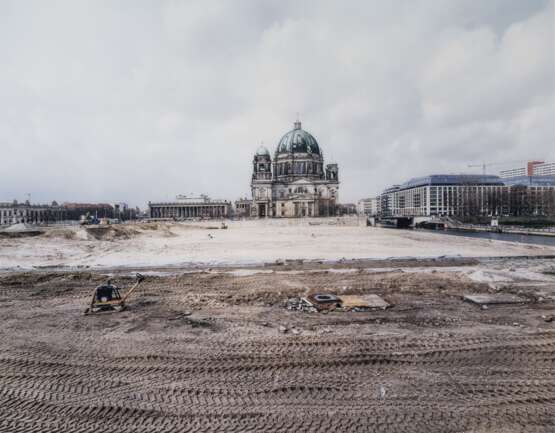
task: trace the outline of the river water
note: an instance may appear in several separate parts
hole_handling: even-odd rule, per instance
[[[451,236],[458,236],[487,239],[505,241],[527,244],[543,245],[550,246],[555,246],[555,236],[527,235],[505,233],[483,232],[460,231],[454,230],[436,230],[435,233]]]

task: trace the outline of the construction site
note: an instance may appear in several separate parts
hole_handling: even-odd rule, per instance
[[[370,228],[352,221],[324,219],[303,221],[253,221],[222,226],[211,223],[156,223],[99,227],[51,228],[38,233],[0,236],[0,354],[0,432],[412,432],[522,433],[555,431],[555,247],[455,237],[448,242],[439,234]]]

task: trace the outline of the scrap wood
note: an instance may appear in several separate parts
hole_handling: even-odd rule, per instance
[[[374,294],[369,295],[341,295],[340,298],[342,307],[347,310],[352,309],[368,309],[377,308],[386,309],[391,305],[379,296]]]

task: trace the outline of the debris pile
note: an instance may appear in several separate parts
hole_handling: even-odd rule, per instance
[[[318,312],[318,310],[314,307],[304,298],[300,298],[294,297],[296,298],[289,298],[286,302],[285,308],[289,310],[295,310],[307,312]]]
[[[338,296],[334,294],[325,293],[319,294],[312,294],[306,297],[298,297],[287,299],[285,307],[289,310],[301,311],[310,313],[335,311],[346,312],[346,311],[361,312],[370,311],[378,309],[384,310],[391,305],[379,296],[374,294],[357,296],[358,295],[344,295]]]

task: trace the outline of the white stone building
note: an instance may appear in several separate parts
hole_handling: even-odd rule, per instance
[[[183,220],[188,219],[201,219],[228,218],[230,214],[231,203],[224,200],[213,200],[204,194],[197,197],[193,196],[189,197],[184,195],[178,195],[175,201],[171,202],[148,202],[150,218],[154,218]]]
[[[357,207],[357,212],[359,215],[376,216],[379,210],[379,197],[368,198],[359,200]]]
[[[329,216],[336,215],[339,185],[337,164],[324,164],[323,154],[316,139],[309,133],[301,128],[301,124],[298,120],[294,125],[294,129],[286,133],[279,141],[272,160],[269,150],[262,146],[256,152],[253,162],[253,172],[251,185],[253,202],[251,213],[252,217],[298,217]]]
[[[235,201],[234,206],[234,217],[239,219],[243,218],[247,218],[251,217],[252,200],[246,198],[242,198]]]
[[[11,202],[0,203],[0,226],[20,223],[33,224],[43,224],[60,221],[65,218],[65,214],[64,209],[54,202],[52,205],[38,204],[32,204],[28,202],[20,203],[15,201]]]

